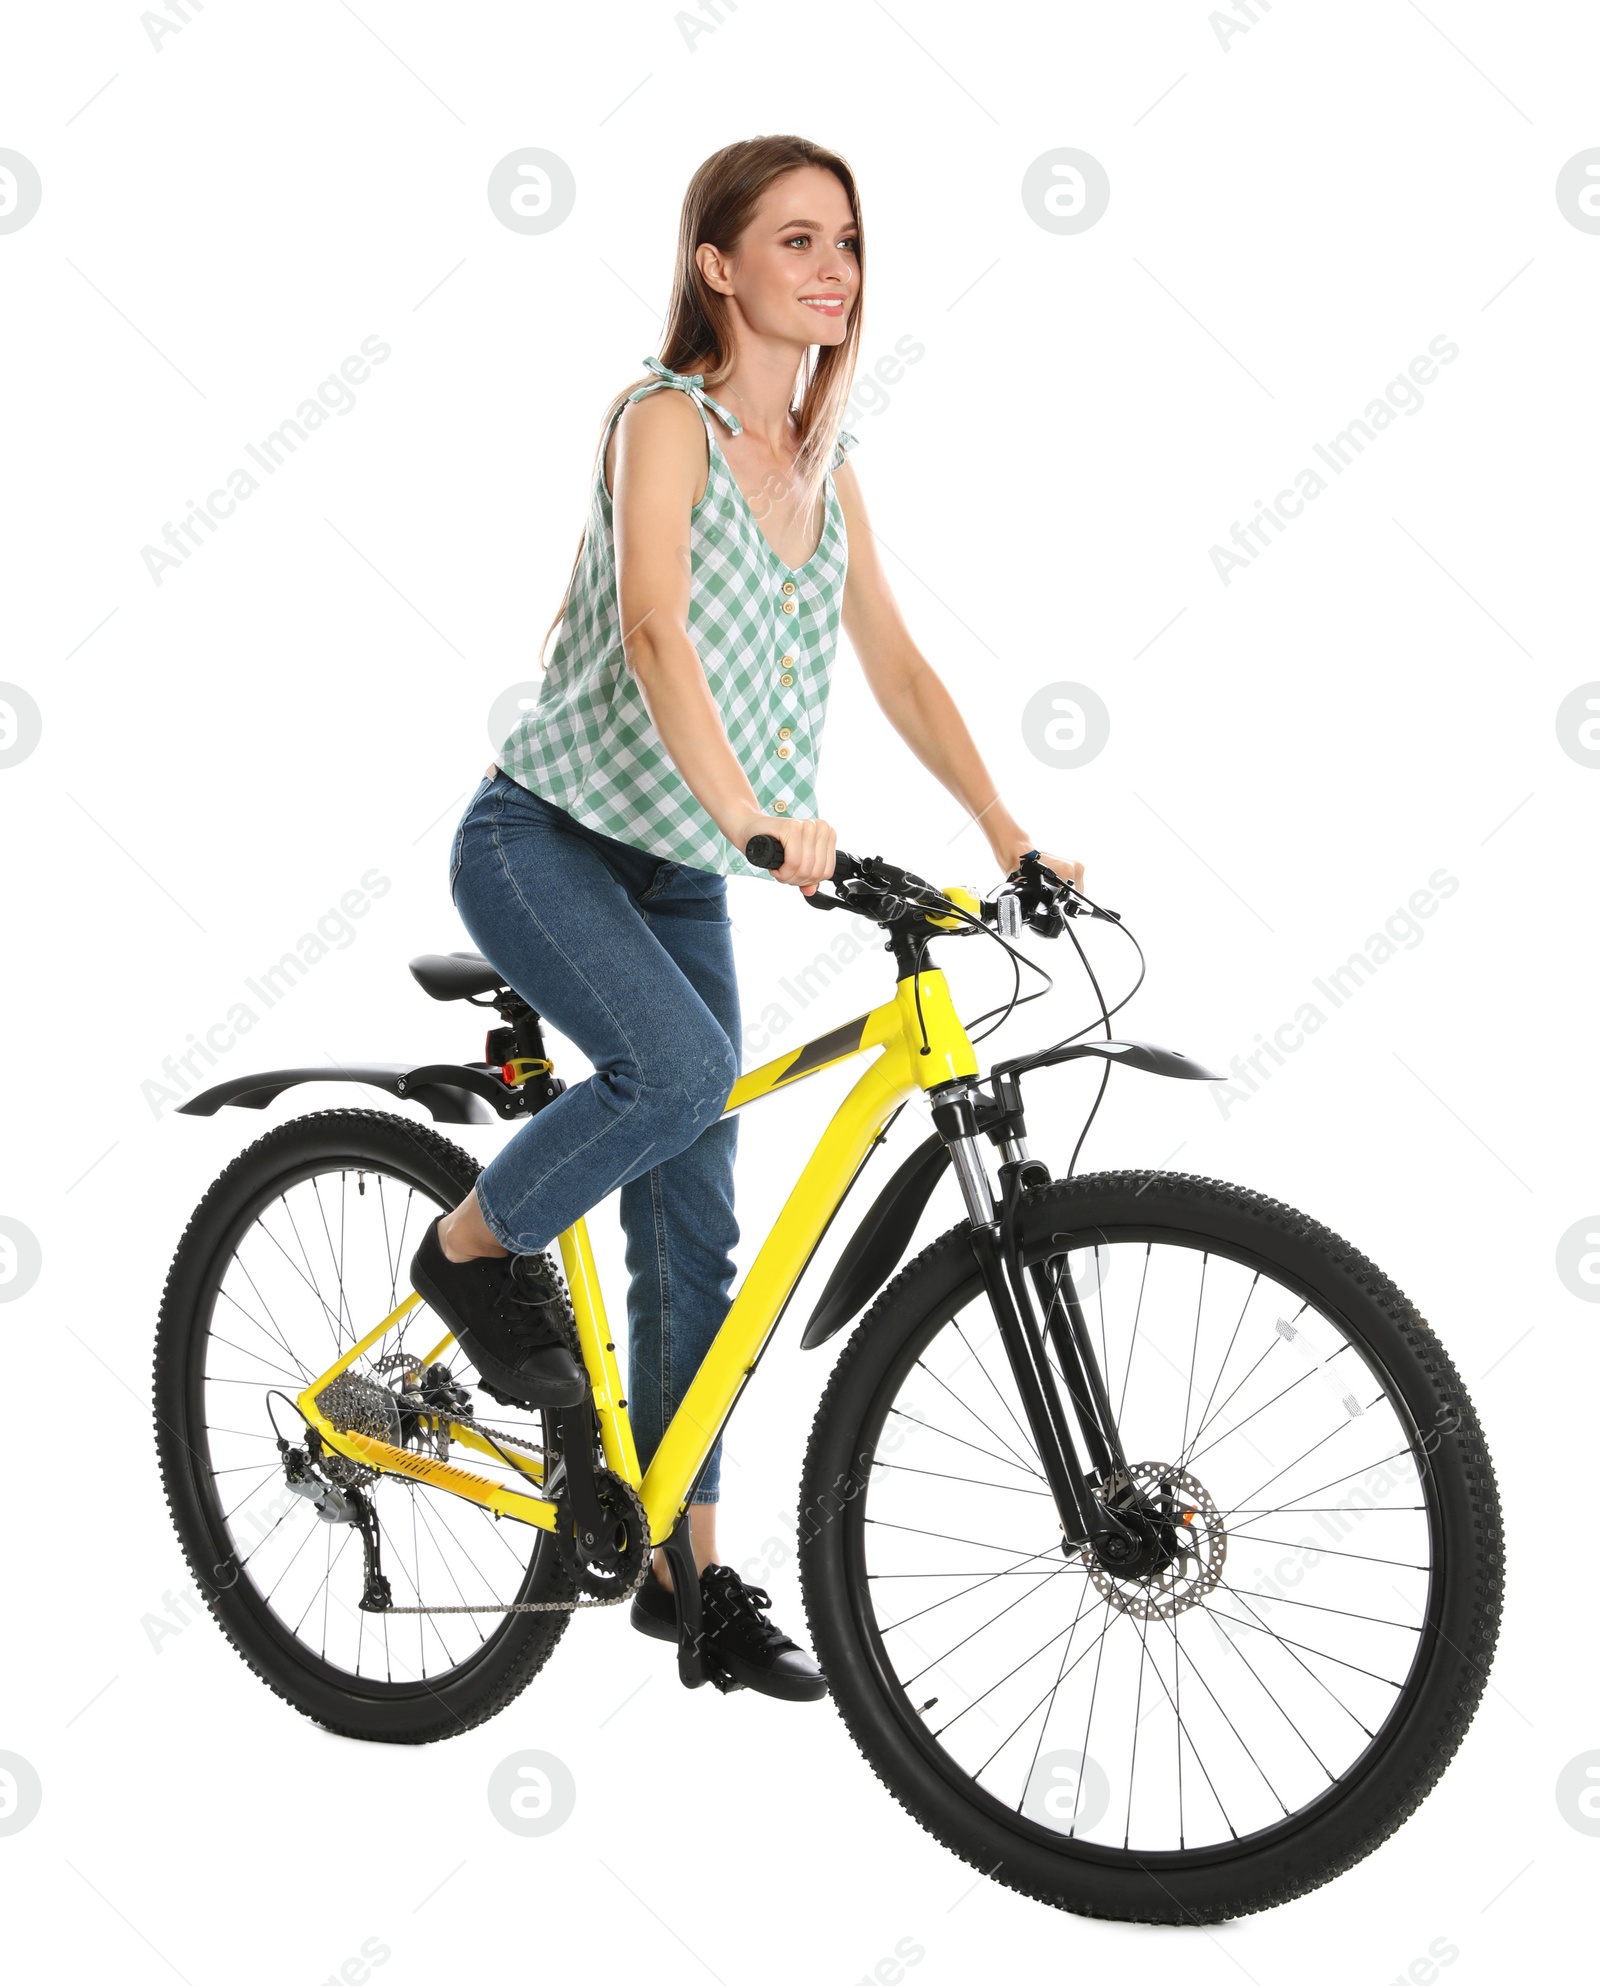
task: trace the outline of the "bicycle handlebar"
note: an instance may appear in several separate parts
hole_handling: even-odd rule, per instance
[[[928,910],[938,915],[939,904],[952,902],[945,892],[908,871],[877,857],[857,858],[836,847],[831,877],[837,894],[829,898],[816,890],[805,899],[817,907],[847,906],[859,910],[881,924],[899,923]],[[1099,916],[1121,922],[1117,913],[1089,903],[1071,882],[1058,876],[1031,849],[1023,856],[997,901],[978,904],[982,921],[1016,932],[1022,922],[1042,936],[1059,937],[1067,915]],[[785,848],[774,835],[758,834],[748,840],[743,853],[752,865],[774,871],[783,865]],[[1009,918],[1001,909],[1007,898],[1014,901],[1017,915]]]

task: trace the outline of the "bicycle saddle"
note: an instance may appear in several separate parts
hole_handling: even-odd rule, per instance
[[[416,981],[431,998],[442,1001],[458,1000],[498,992],[506,983],[496,969],[477,952],[467,952],[447,955],[422,955],[410,961],[409,969]]]

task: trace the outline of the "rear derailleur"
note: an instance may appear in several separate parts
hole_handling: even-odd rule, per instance
[[[332,1482],[323,1471],[330,1460],[318,1429],[307,1428],[305,1447],[292,1446],[280,1435],[277,1440],[288,1489],[311,1502],[316,1514],[324,1523],[352,1525],[359,1530],[363,1551],[363,1594],[357,1606],[365,1612],[386,1612],[392,1605],[391,1583],[382,1572],[379,1525],[370,1501],[361,1484]]]

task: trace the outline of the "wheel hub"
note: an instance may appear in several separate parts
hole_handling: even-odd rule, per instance
[[[1096,1590],[1114,1607],[1140,1620],[1172,1617],[1199,1603],[1219,1582],[1226,1555],[1226,1532],[1214,1501],[1196,1478],[1170,1464],[1142,1462],[1114,1472],[1101,1491],[1102,1500],[1136,1533],[1132,1542],[1114,1538],[1101,1547],[1086,1546],[1081,1556]]]

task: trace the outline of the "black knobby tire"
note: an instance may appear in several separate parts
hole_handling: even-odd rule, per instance
[[[494,1615],[480,1647],[447,1673],[404,1679],[356,1675],[327,1661],[285,1626],[238,1564],[212,1471],[204,1399],[207,1346],[219,1286],[256,1214],[290,1184],[343,1167],[364,1168],[409,1185],[436,1208],[452,1207],[470,1190],[481,1167],[469,1154],[430,1129],[393,1113],[341,1109],[294,1119],[261,1137],[225,1169],[197,1208],[178,1247],[165,1288],[156,1340],[153,1387],[156,1439],[168,1505],[198,1590],[229,1641],[260,1678],[308,1717],[346,1737],[419,1744],[455,1735],[493,1716],[521,1692],[546,1663],[571,1617],[567,1611]],[[535,1538],[516,1600],[564,1600],[573,1590],[550,1535],[509,1523],[522,1549]],[[301,1432],[294,1414],[279,1401],[276,1418],[291,1439]]]
[[[1000,1804],[951,1763],[901,1685],[879,1634],[867,1569],[876,1454],[890,1406],[922,1350],[966,1304],[988,1309],[964,1227],[951,1230],[928,1246],[883,1289],[842,1353],[817,1411],[805,1464],[799,1559],[811,1636],[841,1714],[869,1764],[910,1815],[964,1860],[1025,1895],[1085,1915],[1170,1923],[1207,1923],[1278,1904],[1328,1881],[1374,1850],[1417,1808],[1454,1755],[1484,1690],[1499,1623],[1503,1582],[1502,1527],[1493,1470],[1470,1399],[1441,1343],[1399,1289],[1343,1239],[1287,1206],[1245,1189],[1182,1174],[1114,1173],[1030,1188],[1022,1225],[1024,1261],[1052,1258],[1071,1234],[1073,1247],[1157,1239],[1267,1272],[1279,1287],[1299,1292],[1342,1331],[1431,1457],[1425,1493],[1432,1556],[1427,1607],[1417,1609],[1416,1653],[1393,1711],[1337,1782],[1282,1825],[1199,1849],[1142,1856],[1063,1837]]]

